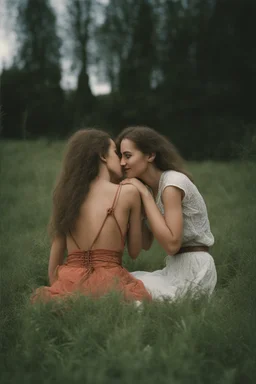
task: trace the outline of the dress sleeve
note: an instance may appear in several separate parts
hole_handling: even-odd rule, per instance
[[[169,171],[165,173],[163,180],[161,191],[161,193],[163,193],[164,189],[169,186],[173,186],[178,188],[184,192],[184,196],[188,197],[189,191],[189,183],[191,183],[187,176],[182,173],[174,171]]]

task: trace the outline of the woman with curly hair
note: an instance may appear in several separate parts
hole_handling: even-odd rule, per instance
[[[32,297],[32,301],[49,299],[69,296],[78,291],[85,295],[98,298],[113,290],[121,292],[125,300],[151,300],[151,296],[145,288],[143,283],[131,275],[122,265],[122,256],[126,240],[129,254],[134,260],[138,255],[142,247],[141,214],[141,202],[139,193],[134,186],[116,184],[116,180],[121,180],[122,172],[119,159],[114,142],[106,132],[93,129],[84,129],[76,132],[69,140],[60,175],[53,194],[53,206],[50,224],[50,232],[52,240],[48,270],[50,286],[38,288]],[[64,255],[67,250],[68,257],[64,263]]]

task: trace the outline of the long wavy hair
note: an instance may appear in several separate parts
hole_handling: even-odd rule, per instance
[[[79,215],[80,208],[86,197],[89,191],[90,183],[98,176],[100,167],[100,156],[106,156],[109,150],[111,137],[105,132],[94,129],[82,129],[73,134],[68,141],[59,178],[57,180],[53,193],[53,200],[52,213],[48,227],[50,236],[52,239],[57,235],[64,235],[74,228],[77,219]]]
[[[128,139],[135,143],[136,147],[143,153],[147,155],[154,153],[156,154],[154,162],[155,166],[162,171],[173,170],[180,172],[186,175],[192,182],[192,177],[189,172],[185,171],[184,161],[175,146],[163,135],[159,133],[153,129],[145,126],[135,126],[126,128],[120,133],[116,139],[116,145],[120,155],[120,147],[122,139]]]

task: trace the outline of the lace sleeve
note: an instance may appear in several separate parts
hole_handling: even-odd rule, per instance
[[[170,171],[166,172],[163,178],[161,189],[161,193],[163,193],[164,189],[169,186],[173,186],[178,188],[184,192],[184,198],[185,196],[187,197],[189,193],[189,183],[191,183],[187,176],[182,173],[174,171]]]

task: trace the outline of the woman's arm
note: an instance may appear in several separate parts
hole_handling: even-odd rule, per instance
[[[50,284],[52,285],[52,284],[56,278],[56,274],[55,274],[57,266],[62,264],[64,259],[64,253],[66,249],[66,237],[60,235],[55,237],[52,243],[49,260],[48,271],[48,275]]]
[[[121,183],[129,182],[138,188],[142,199],[146,215],[150,225],[153,235],[169,255],[175,255],[181,247],[183,228],[182,203],[182,191],[178,188],[172,186],[166,187],[162,195],[162,199],[164,206],[165,216],[163,217],[158,208],[152,196],[143,183],[136,179],[129,179]]]

